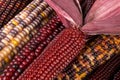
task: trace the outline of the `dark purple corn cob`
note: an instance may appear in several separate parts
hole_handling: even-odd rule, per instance
[[[120,70],[114,75],[114,79],[112,80],[120,80]]]
[[[0,22],[1,24],[0,25],[3,25],[4,19],[5,19],[9,16],[6,15],[9,15],[10,12],[14,6],[17,1],[18,0],[10,0],[10,2],[3,13],[2,14],[1,16],[0,14],[1,18],[0,16]]]
[[[61,22],[60,21],[56,16],[55,18],[54,18],[45,26],[41,28],[40,28],[36,35],[35,35],[33,39],[31,39],[29,43],[28,42],[24,48],[23,46],[23,49],[18,53],[10,64],[4,71],[2,75],[2,78],[0,79],[14,80],[30,65],[28,64],[32,64],[31,63],[43,50],[50,42],[58,33],[64,29],[64,27],[63,27]]]
[[[22,0],[17,0],[17,1],[14,5],[12,9],[10,10],[9,15],[8,13],[6,19],[4,19],[3,24],[4,25],[8,23],[10,19],[11,19],[23,9],[33,0],[24,0],[20,1]]]
[[[16,11],[15,15],[16,14],[18,13],[25,8],[29,3],[33,1],[34,0],[22,0],[20,6],[19,7],[20,9]],[[20,1],[21,0],[19,0],[19,1]]]
[[[109,80],[113,79],[114,74],[118,71],[116,70],[119,70],[120,66],[120,55],[119,54],[114,56],[109,60],[109,61],[104,64],[100,66],[89,76],[87,80]]]
[[[0,8],[0,15],[3,13],[9,4],[10,2],[10,0],[2,0],[1,3],[2,4]]]
[[[12,6],[13,8],[12,7],[10,11],[10,9],[6,12],[10,14],[4,14],[6,15],[5,18],[8,18],[0,22],[4,22],[1,24],[6,24],[8,21],[9,23],[9,21],[13,16],[14,15],[15,15],[16,10],[17,10],[22,2],[19,0],[15,2],[17,3]]]
[[[12,18],[19,12],[30,2],[33,1],[31,0],[4,0],[6,1],[2,1],[4,2],[1,7],[0,10],[0,29],[2,27]],[[22,4],[22,5],[21,6],[21,4]],[[29,1],[29,2],[28,2],[28,1]]]
[[[65,29],[51,42],[38,58],[35,60],[34,61],[25,71],[18,79],[19,80],[27,80],[25,79],[32,80],[51,80],[63,70],[73,59],[84,46],[85,40],[85,36],[80,30],[71,28],[66,28],[68,29]]]

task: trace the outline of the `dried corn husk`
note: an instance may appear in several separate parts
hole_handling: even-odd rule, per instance
[[[82,9],[83,14],[83,18],[85,18],[87,13],[88,13],[92,6],[96,0],[80,0],[80,4]]]
[[[85,20],[85,24],[82,29],[83,31],[89,34],[104,34],[102,33],[107,34],[120,34],[120,0],[96,0],[96,1],[87,15]]]
[[[47,1],[48,4],[57,12],[61,19],[63,23],[66,27],[69,27],[70,25],[79,27],[80,25],[81,27],[83,22],[82,17],[82,13],[79,0],[44,0]]]

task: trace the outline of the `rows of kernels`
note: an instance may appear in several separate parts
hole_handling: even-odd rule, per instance
[[[30,3],[32,0],[24,0],[20,1],[22,0],[17,0],[16,4],[14,6],[10,12],[7,18],[4,20],[3,25],[7,24],[10,20],[11,19],[17,14]]]
[[[3,63],[4,61],[2,61],[3,58],[3,56],[6,61],[8,61],[8,59],[6,58],[7,55],[9,55],[10,52],[10,50],[14,49],[12,47],[15,47],[18,44],[18,42],[20,42],[20,40],[17,37],[14,39],[11,40],[12,43],[10,43],[10,45],[7,46],[1,51],[3,53],[1,54],[1,60]],[[8,37],[6,37],[5,39],[2,40],[2,42],[4,42],[4,43],[1,43],[3,45],[1,48],[1,50],[4,45],[4,43],[6,44],[9,44],[7,42],[9,42],[12,37],[8,35],[7,35]],[[2,31],[4,32],[4,30],[7,31],[10,29],[10,25],[9,24],[7,28],[3,29]],[[12,31],[13,33],[17,33],[18,32]],[[29,36],[26,41],[29,40]],[[25,30],[26,31],[28,32],[27,29]],[[15,50],[13,50],[14,52]],[[6,29],[9,28],[9,29]],[[23,33],[24,33],[24,30]],[[17,41],[19,41],[17,42]],[[12,43],[14,43],[12,44]],[[13,46],[11,47],[11,46]],[[38,1],[39,2],[39,1]],[[42,5],[43,5],[43,4]],[[18,30],[18,29],[17,29]],[[4,34],[4,33],[3,34]],[[20,38],[20,37],[19,37]],[[10,38],[10,39],[9,38]]]
[[[1,48],[1,49],[6,46],[7,46],[10,41],[12,42],[12,41],[17,34],[20,35],[23,39],[25,35],[29,34],[29,30],[30,31],[36,27],[40,22],[41,20],[47,17],[45,16],[38,15],[36,19],[31,23],[28,25],[27,24],[28,27],[22,29],[24,30],[20,31],[22,32],[18,34],[19,33],[15,30],[13,30],[17,28],[15,28],[12,30],[11,31],[5,38],[1,40],[1,46],[0,44]],[[50,7],[49,7],[44,11],[49,10]],[[49,15],[50,11],[49,12],[47,15]],[[42,19],[41,18],[42,16]]]
[[[114,79],[112,80],[120,80],[120,70],[114,75]]]
[[[35,18],[38,16],[38,12],[42,12],[41,9],[40,10],[37,9],[42,5],[44,5],[47,6],[47,4],[43,2],[43,3],[41,3],[41,5],[38,6],[38,8],[35,9],[31,12],[31,14],[27,13],[27,12],[25,12],[20,15],[18,15],[9,22],[2,31],[1,34],[4,34],[3,36],[2,35],[0,40],[1,40],[6,37],[6,34],[8,36],[10,35],[11,37],[12,35],[10,35],[9,33],[10,33],[10,31],[15,30],[16,32],[22,31],[23,28],[30,24],[31,22],[33,22]],[[23,16],[23,19],[20,18]],[[29,12],[29,10],[25,10]],[[25,15],[28,15],[25,17]],[[43,10],[45,9],[45,8]],[[24,10],[23,10],[24,11]],[[9,34],[9,35],[8,34]]]
[[[21,8],[19,8],[21,3],[23,3],[24,1],[21,1],[21,0],[9,0],[9,1],[7,1],[3,4],[8,3],[8,4],[6,4],[6,7],[3,6],[3,7],[1,7],[2,11],[1,11],[1,15],[0,15],[0,28],[3,27],[10,19],[13,18],[16,14],[21,11]],[[28,2],[25,2],[23,5],[23,6],[21,6],[23,8],[25,7],[26,3],[28,4]],[[31,0],[29,0],[29,2],[31,2]],[[17,11],[17,13],[16,12]],[[27,1],[28,1],[28,0]]]
[[[4,0],[2,3],[0,10],[0,15],[4,12],[7,6],[9,5],[10,1],[11,0]]]
[[[75,79],[75,78],[82,79],[84,77],[93,70],[93,69],[102,64],[107,60],[111,58],[110,57],[116,53],[120,50],[120,36],[103,36],[105,35],[102,36],[98,39],[97,40],[92,42],[92,45],[89,46],[88,44],[87,47],[86,46],[85,51],[81,52],[78,58],[79,59],[74,60],[76,61],[72,63],[68,66],[68,70],[67,67],[63,72],[64,77],[66,74],[66,78]]]
[[[103,79],[108,80],[112,79],[117,70],[119,69],[120,65],[120,55],[118,54],[113,56],[112,57],[110,60],[106,61],[106,63],[98,67],[95,72],[92,73],[92,75],[89,75],[89,80],[99,80],[97,79],[101,80],[105,80]]]
[[[37,32],[37,30],[35,29],[31,31],[29,35],[24,37],[24,40],[23,38],[18,46],[15,46],[17,47],[12,50],[13,52],[13,54],[17,54],[19,51],[20,50],[21,50],[24,45],[33,37],[30,36],[34,36]]]
[[[31,37],[27,36],[26,37],[25,36],[23,40],[22,40],[20,45],[16,48],[11,51],[12,47],[10,45],[4,48],[3,50],[4,54],[6,51],[6,55],[7,56],[3,57],[3,61],[1,57],[1,61],[2,60],[1,62],[2,66],[1,64],[0,69],[1,73],[3,69],[4,71],[4,66],[5,68],[7,64],[12,60],[14,55],[17,54],[18,50],[17,52],[18,47],[20,50],[22,47],[23,46],[31,39],[29,38]],[[36,30],[33,30],[33,33],[32,31],[30,35],[32,35],[33,36],[36,32]],[[1,55],[2,55],[2,54],[1,53]]]
[[[40,4],[40,2],[37,3],[37,2],[34,1],[32,2],[31,2],[31,4],[28,5],[23,11],[18,14],[18,15],[15,16],[15,18],[12,19],[11,21],[10,20],[8,24],[4,26],[4,29],[2,29],[2,31],[1,31],[2,33],[1,34],[4,34],[3,38],[5,35],[8,34],[9,31],[19,24],[18,23],[20,23],[21,22],[21,25],[23,22],[22,20],[24,20],[27,17],[28,14],[30,14],[30,12],[32,12],[38,6],[32,7],[32,5],[37,5]],[[22,25],[18,27],[22,27]],[[8,30],[5,30],[7,28]],[[22,22],[21,21],[22,21]]]
[[[2,54],[0,55],[1,56],[1,60],[5,62],[5,60],[4,60],[8,54],[9,55],[12,51],[16,51],[16,47],[18,47],[20,44],[21,41],[23,41],[23,38],[26,37],[27,35],[28,39],[26,40],[26,43],[28,40],[30,40],[28,36],[29,36],[29,34],[34,28],[30,28],[30,27],[28,27],[23,29],[24,30],[17,34],[16,37],[14,37],[10,42],[10,43],[8,43],[9,44],[0,51]],[[34,25],[34,27],[37,27],[41,23],[39,22],[40,21],[39,18],[41,18],[41,16],[36,18],[35,20],[33,21],[33,23],[32,23]],[[9,48],[9,51],[4,50],[6,49],[7,46],[12,46]],[[23,36],[20,38],[21,35]],[[14,52],[14,53],[17,53],[17,52]],[[47,22],[47,21],[44,21]],[[16,40],[17,39],[17,40]],[[23,44],[24,45],[24,44]],[[8,49],[8,48],[7,48]],[[9,60],[9,59],[8,59]],[[4,65],[4,64],[3,65]]]
[[[36,29],[39,29],[40,27],[47,23],[48,21],[45,20],[45,21],[44,20],[42,21],[44,24],[40,24],[38,19],[38,23],[36,23],[37,28]],[[24,46],[24,44],[20,43],[20,45],[17,46],[16,48],[20,48],[21,50],[22,46]],[[36,33],[36,30],[35,30],[35,33],[34,33],[34,31],[28,31],[30,32],[33,33],[33,37],[35,34]],[[30,39],[29,40],[26,40],[26,42],[23,41],[24,43],[27,43]],[[16,51],[16,55],[18,53],[18,51]],[[32,36],[29,36],[30,34],[28,36],[29,38]],[[34,21],[34,22],[37,22],[37,21]],[[20,46],[20,47],[18,47],[18,46]],[[51,17],[51,16],[48,16]],[[37,17],[36,20],[37,20]],[[34,24],[34,23],[31,23]],[[17,49],[14,49],[17,50]],[[39,26],[39,27],[38,26]],[[34,29],[33,30],[34,30]],[[37,31],[38,32],[38,31]],[[20,40],[20,39],[19,40]],[[21,41],[22,41],[22,40]],[[21,46],[20,46],[21,45]],[[15,52],[14,53],[15,53]]]
[[[51,38],[53,38],[55,37],[53,36],[54,35],[53,33],[52,35],[53,37],[52,37],[48,37],[46,40],[48,41],[48,43],[45,41],[41,44],[40,45],[36,50],[36,51],[40,50],[40,53],[37,53],[37,54],[33,52],[30,52],[31,57],[29,56],[27,57],[29,58],[27,58],[23,61],[25,64],[22,63],[20,66],[20,70],[22,67],[23,70],[27,68],[28,66],[33,60],[36,55],[39,55],[46,46],[46,45],[50,42]],[[26,55],[29,53],[25,54]],[[46,44],[45,45],[45,43],[46,43]],[[32,55],[31,56],[31,54],[32,54]]]
[[[20,5],[22,2],[23,1],[18,0],[14,6],[11,11],[10,11],[8,16],[5,17],[8,19],[4,19],[3,23],[2,24],[3,26],[8,23],[11,18],[12,20],[12,16],[13,18],[17,13],[16,13],[18,9],[18,13],[19,11],[20,13],[21,9],[19,9]],[[24,8],[23,6],[22,8]],[[24,5],[25,7],[25,4]]]
[[[29,37],[28,36],[24,38],[23,43],[24,45],[26,41],[27,42],[29,39]],[[16,49],[14,49],[13,52],[10,53],[10,55],[7,56],[11,56],[11,53],[13,56],[15,52],[17,53]],[[11,58],[7,57],[8,61],[9,61],[9,59]],[[6,64],[2,64],[4,65]],[[22,46],[22,45],[21,44],[21,46]],[[12,59],[13,59],[13,58],[12,57]],[[5,66],[5,67],[6,67],[7,66]],[[4,68],[4,67],[3,66],[3,68]]]
[[[65,27],[59,27],[62,26],[61,22],[58,22],[59,20],[56,19],[56,18],[52,20],[51,21],[48,25],[47,23],[47,26],[42,27],[32,40],[31,39],[29,43],[27,43],[27,44],[20,52],[19,54],[15,56],[15,57],[11,63],[4,72],[3,75],[4,75],[3,79],[4,78],[9,76],[4,76],[9,73],[10,74],[12,75],[8,77],[10,78],[8,79],[15,79],[19,76],[18,75],[14,76],[15,73],[16,75],[16,73],[20,75],[21,73],[22,72],[23,72],[26,67],[27,69],[27,65],[28,67],[29,65],[34,59],[34,58],[38,56],[38,53],[36,56],[35,50],[35,48],[37,52],[38,51],[41,49],[41,52],[45,47],[48,43],[49,45],[49,43],[55,36],[56,35]],[[11,66],[15,66],[13,65],[17,65],[19,66],[13,73],[8,71],[10,70],[8,69],[14,69],[14,67],[8,67]],[[22,59],[22,61],[20,57],[24,57],[24,59]],[[59,23],[59,25],[57,24]],[[46,44],[44,44],[45,42]],[[19,73],[18,71],[19,69]]]
[[[80,49],[84,46],[85,40],[84,41],[85,37],[83,34],[83,33],[76,29],[69,28],[65,29],[51,42],[38,58],[35,60],[34,61],[25,71],[19,78],[18,80],[25,79],[34,80],[32,79],[36,80],[34,79],[38,80],[36,79],[45,80],[51,80],[53,78],[65,68],[69,63],[77,54]]]
[[[37,20],[37,23],[38,21],[41,21],[41,15],[38,16],[37,19],[36,19],[33,22],[35,22]],[[30,24],[30,26],[27,27],[33,28],[36,27],[34,25],[36,25],[36,24],[32,25],[32,23]],[[13,30],[15,30],[13,29]],[[38,20],[37,19],[38,19]],[[16,29],[16,28],[15,28]],[[11,30],[12,31],[12,30]],[[17,33],[17,32],[16,32]]]
[[[14,6],[17,1],[18,0],[11,0],[13,1],[10,0],[10,2],[3,13],[0,15],[1,16],[0,19],[0,26],[4,25],[3,24],[4,19],[5,19],[11,10]]]

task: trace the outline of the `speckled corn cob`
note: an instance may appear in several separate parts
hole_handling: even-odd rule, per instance
[[[64,28],[62,25],[62,24],[59,19],[55,17],[56,18],[54,18],[45,26],[41,28],[40,29],[32,40],[24,47],[23,48],[18,55],[15,56],[15,57],[10,64],[5,70],[2,75],[2,78],[0,79],[5,79],[12,80],[10,79],[14,80],[26,69],[29,65],[42,51],[53,38]],[[15,66],[17,67],[14,67]]]
[[[96,70],[91,74],[89,75],[91,76],[87,76],[89,77],[85,80],[113,80],[113,77],[116,72],[116,71],[120,69],[120,55],[119,54],[114,56],[112,58],[104,64],[98,67],[97,70]]]
[[[114,79],[112,80],[120,80],[120,70],[114,75]]]
[[[33,18],[36,17],[36,16],[38,12],[41,12],[45,9],[41,10],[43,9],[38,10],[40,9],[36,10],[34,10],[38,7],[40,7],[41,9],[42,6],[41,7],[39,6],[36,5],[40,5],[40,1],[35,1],[37,0],[33,1],[22,11],[17,15],[15,16],[16,17],[11,20],[12,21],[7,22],[9,23],[5,25],[4,28],[1,29],[0,34],[0,40],[4,38],[4,36],[5,38],[7,34],[8,36],[8,34],[12,29],[16,28],[18,28],[14,30],[20,31],[27,25],[31,24],[29,23],[31,22],[35,19]],[[41,5],[45,4],[43,3],[41,3]],[[37,10],[37,13],[36,12]]]
[[[79,56],[68,66],[67,67],[64,71],[63,69],[62,75],[61,73],[58,77],[59,80],[63,79],[66,80],[81,80],[94,69],[98,66],[102,64],[107,60],[111,58],[110,57],[116,53],[120,50],[120,36],[106,36],[102,35],[104,36],[99,37],[94,41],[92,42],[84,48],[82,52],[80,52]]]
[[[1,74],[6,66],[7,64],[8,66],[8,64],[13,58],[23,47],[35,34],[36,32],[37,34],[37,32],[39,28],[39,27],[35,29],[33,29],[27,36],[23,36],[25,37],[20,41],[19,45],[12,49],[10,45],[6,46],[3,51],[4,51],[5,54],[6,51],[6,56],[3,56],[3,58],[1,58],[0,67],[0,74]],[[0,55],[4,55],[4,54],[0,54]],[[43,20],[43,22],[44,22],[44,21]],[[46,21],[45,20],[45,22],[46,22]],[[16,38],[15,37],[15,39],[16,39]],[[11,50],[10,51],[10,49],[11,49]]]
[[[49,15],[48,20],[45,19],[42,22],[40,18],[41,18],[41,15],[38,15],[38,17],[31,24],[27,26],[28,27],[23,29],[23,31],[16,35],[16,37],[15,36],[13,40],[15,39],[16,40],[20,41],[21,44],[22,38],[24,38],[25,36],[28,36],[31,31],[39,27],[42,27],[42,25],[43,25],[48,22],[49,19],[52,17],[53,15],[51,16],[51,15]],[[27,29],[27,33],[26,34],[22,34],[25,33]],[[16,55],[17,51],[14,52]],[[24,35],[20,38],[21,35]],[[11,41],[12,42],[12,44],[15,42]],[[18,43],[18,46],[19,46],[19,43]],[[15,45],[17,47],[17,45]],[[30,28],[32,28],[30,29]],[[42,23],[43,22],[43,23]],[[18,39],[17,38],[18,38]],[[19,39],[19,40],[18,40]],[[21,41],[20,40],[21,40]]]
[[[81,50],[84,46],[85,41],[85,37],[84,35],[80,30],[71,28],[66,28],[68,29],[65,29],[55,38],[53,40],[42,53],[38,58],[34,60],[34,61],[25,71],[18,79],[19,80],[27,80],[25,79],[34,80],[39,80],[37,79],[44,80],[52,80],[52,78],[53,78],[65,68],[78,53],[80,49]]]
[[[25,5],[29,4],[28,3],[27,1],[31,2],[33,0],[24,0],[26,1],[20,0],[7,0],[3,1],[3,3],[1,7],[0,8],[1,12],[0,13],[0,28],[4,26],[2,25],[6,25],[5,24],[19,12],[22,10],[20,7],[24,8],[25,6]],[[24,2],[24,5],[23,3],[21,7],[20,4]],[[17,10],[17,13],[16,12]],[[27,4],[26,4],[26,3],[27,3]]]

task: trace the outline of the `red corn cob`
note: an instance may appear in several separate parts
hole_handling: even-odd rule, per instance
[[[50,80],[60,73],[73,59],[83,47],[85,42],[85,37],[83,33],[77,29],[76,29],[69,28],[65,29],[52,41],[39,57],[35,60],[34,61],[26,70],[18,79],[19,80],[39,80],[37,79],[42,80]]]

